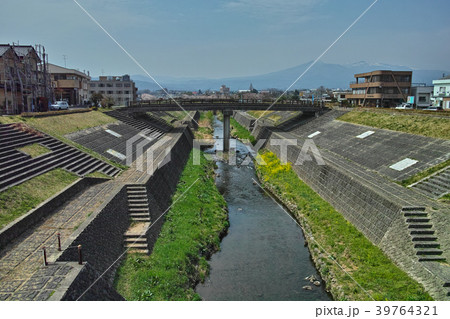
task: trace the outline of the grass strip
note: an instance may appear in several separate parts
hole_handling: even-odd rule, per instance
[[[19,148],[18,150],[25,153],[33,158],[35,158],[41,155],[43,155],[51,152],[51,150],[45,147],[38,144],[39,143],[36,143],[29,145]]]
[[[250,141],[253,145],[257,142],[255,138],[246,128],[241,125],[233,118],[231,118],[230,121],[232,128],[231,132],[232,136],[244,141],[246,140]]]
[[[397,113],[386,113],[375,111],[351,111],[338,118],[339,120],[347,122],[369,126],[382,129],[387,129],[407,133],[442,139],[450,139],[450,130],[448,129],[450,125],[450,118],[435,117],[431,116],[412,115]]]
[[[172,200],[174,203],[166,215],[164,224],[150,256],[139,254],[128,254],[121,265],[118,271],[115,284],[117,291],[128,300],[200,300],[200,296],[194,292],[195,285],[207,277],[209,270],[207,257],[220,248],[220,240],[228,226],[228,220],[226,202],[216,188],[214,181],[214,163],[206,161],[202,154],[200,165],[193,165],[192,151],[185,167]],[[197,178],[201,179],[193,185]],[[180,196],[184,197],[177,201]]]
[[[24,123],[31,127],[49,135],[90,155],[122,170],[126,170],[128,167],[119,163],[112,161],[98,153],[66,138],[64,135],[89,128],[116,122],[118,121],[100,111],[87,112],[61,115],[46,117],[38,117],[34,118],[17,116],[6,116],[0,117],[0,124],[20,123]]]
[[[77,176],[62,169],[55,169],[31,179],[21,184],[12,187],[0,193],[0,228],[1,228],[32,209],[36,207],[41,203],[62,190],[77,180]]]
[[[325,251],[329,252],[336,261],[366,290],[377,300],[433,300],[423,287],[395,265],[379,248],[374,245],[360,232],[328,203],[324,200],[297,176],[289,164],[283,165],[274,153],[267,151],[261,151],[260,155],[267,165],[257,165],[257,173],[264,186],[270,190],[289,207],[296,219],[300,221],[307,232],[312,234],[315,240],[323,247],[324,251],[313,241],[309,240],[309,247],[320,273],[327,283],[328,287],[336,300],[370,300],[367,294],[345,273],[329,258]]]
[[[200,113],[200,117],[198,122],[199,126],[197,130],[193,132],[196,139],[213,139],[213,135],[214,129],[213,130],[214,115],[212,111],[208,111],[206,112],[202,112]]]
[[[446,160],[448,161],[443,162],[417,174],[407,179],[401,181],[399,184],[406,187],[407,186],[417,182],[433,174],[438,171],[450,166],[450,160]]]

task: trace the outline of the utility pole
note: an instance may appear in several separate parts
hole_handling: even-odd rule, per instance
[[[66,63],[67,59],[67,55],[63,55],[64,63],[65,69],[67,67]]]

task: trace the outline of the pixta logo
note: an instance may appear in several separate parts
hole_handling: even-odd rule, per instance
[[[137,171],[144,172],[150,175],[152,175],[156,169],[161,167],[171,161],[171,143],[172,137],[166,136],[158,140],[151,134],[150,130],[145,130],[127,140],[126,145],[126,165],[130,166],[134,165]]]

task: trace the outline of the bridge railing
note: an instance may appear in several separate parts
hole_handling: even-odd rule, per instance
[[[146,107],[168,105],[172,106],[177,105],[185,106],[218,105],[216,106],[231,105],[241,104],[262,105],[267,105],[268,108],[275,102],[274,100],[262,99],[192,99],[194,100],[179,99],[167,99],[151,100],[134,102],[130,104],[130,107]],[[276,105],[290,105],[309,106],[324,107],[323,101],[314,101],[314,102],[306,100],[281,100],[276,102]]]

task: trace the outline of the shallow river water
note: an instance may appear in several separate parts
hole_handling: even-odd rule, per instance
[[[210,262],[211,269],[210,274],[203,284],[199,284],[195,289],[204,300],[332,300],[324,289],[324,285],[313,264],[308,249],[304,245],[304,238],[302,230],[290,216],[270,197],[259,186],[254,184],[253,180],[257,180],[253,163],[247,166],[233,165],[218,161],[216,184],[223,195],[228,204],[230,225],[227,236],[221,241],[221,250],[212,256]],[[239,141],[235,141],[238,157],[248,153],[246,146]],[[214,125],[216,137],[223,138],[222,122],[216,120]],[[312,274],[323,284],[318,287],[304,279]],[[217,140],[214,148],[206,152],[213,153],[222,149],[221,141]],[[307,285],[311,286],[312,290],[302,289]],[[237,163],[242,161],[238,158]]]

